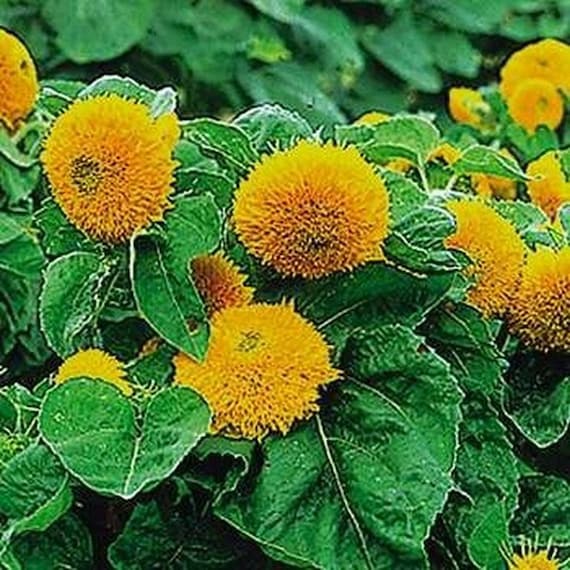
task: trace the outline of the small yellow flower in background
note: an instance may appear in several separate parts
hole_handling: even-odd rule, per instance
[[[58,370],[54,380],[55,384],[61,384],[73,378],[85,378],[98,379],[113,385],[117,387],[124,395],[131,396],[133,392],[133,388],[127,379],[126,373],[121,362],[111,355],[99,349],[87,349],[78,352],[65,360]]]
[[[570,182],[567,181],[558,153],[555,151],[549,151],[528,165],[526,171],[527,175],[533,179],[527,182],[528,193],[532,202],[543,210],[551,219],[555,219],[558,210],[561,205],[566,202],[570,202]]]
[[[39,88],[35,65],[27,49],[18,38],[5,30],[0,29],[0,120],[8,129],[13,130],[21,120],[25,118],[31,111],[38,94]]]
[[[517,184],[515,180],[495,175],[481,174],[476,174],[471,176],[471,180],[473,188],[478,195],[484,198],[497,198],[507,200],[515,200],[517,193]],[[505,147],[498,152],[502,155],[516,162],[514,157]]]
[[[509,548],[504,547],[502,553],[508,565],[508,570],[560,570],[563,565],[557,558],[556,551],[549,546],[545,549],[541,549],[537,546],[533,546],[530,541],[523,540],[521,546],[520,553],[516,553]]]
[[[253,296],[253,288],[244,285],[247,277],[241,273],[237,267],[221,253],[210,255],[202,256],[193,260],[191,265],[194,282],[205,304],[207,313],[210,317],[215,313],[225,308],[246,305],[252,302]]]
[[[514,121],[532,133],[542,124],[554,130],[561,124],[564,114],[564,101],[562,96],[553,84],[543,79],[526,79],[516,86],[512,94],[506,100],[509,113]]]
[[[476,307],[487,317],[500,316],[507,310],[517,289],[525,256],[525,246],[513,225],[501,216],[488,204],[473,200],[450,201],[446,207],[456,216],[457,231],[446,239],[447,247],[461,250],[469,256],[472,262],[468,270],[467,275],[474,278],[474,283],[468,292],[467,301]]]
[[[551,350],[570,351],[570,245],[558,251],[543,248],[529,254],[522,273],[522,279],[509,313],[509,322],[512,332],[518,336],[528,345],[538,350],[546,352]]]
[[[428,161],[442,160],[446,165],[450,165],[455,163],[462,155],[461,151],[449,143],[445,142],[436,147],[428,157]]]
[[[490,107],[479,91],[473,89],[462,87],[456,87],[449,90],[449,110],[450,114],[455,121],[473,126],[478,129],[483,125],[485,117],[490,111]]]
[[[544,79],[565,93],[570,93],[570,46],[557,40],[546,39],[526,46],[511,55],[501,70],[500,90],[505,99],[509,99],[514,94],[516,89],[521,83],[530,79]]]
[[[383,167],[388,170],[402,174],[408,173],[414,166],[413,162],[403,158],[397,158],[387,162]]]
[[[390,115],[382,112],[373,111],[364,114],[354,121],[353,125],[376,125],[388,121],[391,117]]]
[[[229,308],[214,314],[209,348],[204,363],[199,363],[180,353],[174,358],[175,383],[191,387],[203,396],[209,404],[214,414],[213,431],[230,437],[260,439],[271,432],[287,433],[295,421],[307,419],[319,410],[318,400],[320,388],[338,379],[341,373],[331,365],[329,347],[311,323],[296,313],[291,305],[252,304],[247,306]]]
[[[290,150],[276,152],[262,159],[237,189],[235,197],[234,219],[236,232],[248,251],[285,276],[299,276],[312,279],[322,277],[337,271],[346,271],[368,261],[380,259],[382,255],[381,247],[388,231],[388,192],[382,180],[354,147],[343,148],[330,142],[324,144],[302,141]]]
[[[74,102],[55,122],[46,141],[41,159],[55,199],[71,222],[90,237],[110,243],[120,243],[128,240],[134,233],[163,218],[164,211],[169,207],[169,196],[172,191],[173,174],[176,164],[171,155],[179,134],[177,121],[173,114],[153,119],[147,106],[115,95],[106,95]]]

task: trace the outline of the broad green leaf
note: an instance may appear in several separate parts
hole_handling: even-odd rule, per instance
[[[262,569],[255,563],[259,556],[251,545],[221,521],[214,519],[211,515],[199,518],[191,509],[171,508],[167,510],[159,506],[155,500],[145,504],[137,504],[122,533],[109,549],[109,559],[114,570],[144,570],[154,568],[168,568],[168,570],[229,570],[235,568]]]
[[[339,382],[319,417],[303,425],[285,437],[270,437],[263,444],[264,462],[256,479],[233,496],[225,494],[216,507],[217,514],[256,540],[273,558],[304,567],[331,568],[360,568],[372,570],[403,568],[428,568],[422,543],[453,485],[450,474],[455,459],[460,393],[446,363],[421,345],[421,339],[403,327],[384,327],[369,334],[361,332],[352,339],[344,361],[347,376]]]
[[[33,444],[15,456],[0,469],[0,513],[8,518],[7,527],[9,536],[32,530],[43,531],[68,510],[73,502],[67,474],[59,462],[47,448],[40,444]]]
[[[550,542],[557,547],[570,547],[570,526],[568,522],[570,518],[570,485],[568,481],[558,477],[537,474],[521,478],[521,489],[519,506],[511,525],[513,536],[535,537],[540,545],[545,546]]]
[[[175,353],[175,349],[163,342],[160,346],[146,354],[144,353],[133,362],[129,364],[128,372],[130,377],[134,379],[138,384],[151,387],[168,385],[173,375],[174,369],[172,360]]]
[[[175,111],[176,107],[176,92],[170,87],[166,87],[157,91],[139,83],[128,77],[124,77],[113,75],[106,75],[99,78],[81,90],[78,95],[81,98],[86,98],[108,94],[116,94],[122,97],[143,102],[148,106],[153,117],[158,117],[161,115]]]
[[[504,156],[498,151],[485,146],[475,145],[466,149],[458,160],[452,164],[453,171],[457,174],[486,174],[503,177],[514,180],[526,181],[530,178],[525,174],[514,160]]]
[[[407,215],[422,207],[428,201],[428,194],[423,190],[412,180],[401,174],[388,171],[382,172],[382,178],[389,192],[389,196],[390,220],[391,224],[397,224]]]
[[[0,207],[3,209],[10,209],[16,211],[29,210],[31,205],[31,198],[33,193],[37,187],[41,174],[40,166],[36,164],[26,168],[18,166],[0,153]]]
[[[305,0],[247,0],[261,12],[275,19],[284,23],[292,23],[300,14],[305,4]]]
[[[559,217],[562,228],[565,234],[565,238],[568,245],[570,245],[570,204],[566,204],[561,207],[559,211],[558,217]]]
[[[37,109],[53,115],[60,113],[68,106],[85,86],[84,82],[59,79],[52,80],[42,80],[40,84],[40,91],[36,105]]]
[[[214,172],[197,168],[189,167],[191,168],[179,169],[176,171],[177,187],[183,193],[189,195],[198,195],[209,194],[213,196],[218,207],[223,208],[227,208],[232,202],[235,185],[233,181],[221,172]]]
[[[500,354],[493,339],[488,323],[476,309],[464,304],[448,304],[439,307],[430,313],[426,321],[422,326],[422,331],[425,335],[429,344],[444,358],[451,364],[454,374],[459,380],[462,387],[468,394],[490,396],[496,392],[503,368],[505,363]]]
[[[7,131],[4,128],[0,130],[0,153],[14,165],[24,169],[28,168],[38,161],[37,159],[29,156],[21,152],[10,137]]]
[[[258,152],[267,153],[273,151],[276,147],[283,149],[289,148],[295,141],[312,137],[312,130],[308,122],[299,113],[284,108],[276,104],[264,104],[252,108],[242,113],[233,121],[247,133]]]
[[[470,40],[466,35],[446,29],[437,28],[429,33],[429,39],[433,47],[433,54],[435,62],[439,68],[446,72],[451,74],[469,78],[476,78],[479,72],[483,58],[481,53],[474,47]]]
[[[192,390],[182,387],[169,387],[151,396],[143,410],[136,410],[131,402],[114,387],[105,382],[80,378],[70,381],[51,390],[44,400],[39,418],[39,426],[43,439],[70,472],[87,486],[100,493],[116,495],[129,500],[141,491],[154,486],[170,475],[186,455],[205,434],[209,427],[210,413],[204,401]]]
[[[418,25],[411,11],[404,10],[389,25],[383,28],[371,25],[365,28],[362,37],[363,44],[373,57],[395,74],[417,89],[430,93],[436,93],[442,89],[442,78],[434,63],[434,59],[429,40]]]
[[[94,566],[92,542],[88,531],[79,518],[70,513],[52,525],[44,532],[32,532],[17,537],[12,544],[10,553],[16,566],[7,567],[11,570],[43,570],[54,569],[92,570]],[[4,562],[4,558],[0,557],[0,563]]]
[[[239,127],[222,122],[207,118],[201,118],[188,121],[182,123],[183,138],[197,145],[206,156],[212,156],[220,159],[238,172],[245,173],[258,157],[247,136]]]
[[[221,228],[220,214],[211,195],[197,196],[180,196],[175,202],[175,208],[165,216],[165,236],[161,241],[155,235],[141,235],[133,240],[131,248],[131,267],[130,272],[134,295],[140,312],[151,326],[172,345],[198,359],[203,358],[206,351],[209,332],[203,304],[190,278],[189,265],[196,256],[212,252],[219,243]]]
[[[128,0],[115,0],[111,3],[101,0],[46,0],[42,7],[42,14],[46,21],[56,31],[56,41],[61,50],[74,62],[81,63],[111,59],[122,54],[143,38],[151,22],[155,8],[155,2],[151,0],[139,0],[135,3]]]
[[[522,350],[512,359],[506,376],[507,382],[504,398],[506,412],[525,436],[540,448],[547,447],[560,440],[570,427],[570,359],[565,356],[546,355]]]
[[[82,347],[97,336],[97,318],[103,302],[102,293],[103,284],[108,274],[108,268],[97,254],[84,252],[73,252],[52,261],[45,271],[40,301],[40,318],[42,329],[49,344],[58,355],[65,357]]]
[[[504,20],[507,13],[513,7],[513,0],[498,0],[492,4],[485,2],[477,2],[475,3],[470,0],[439,0],[436,2],[429,2],[427,5],[427,13],[435,19],[447,25],[451,28],[463,31],[483,34],[497,31],[500,23]]]
[[[416,116],[409,116],[403,115],[394,117],[388,121],[372,126],[360,126],[356,125],[345,127],[340,127],[336,130],[337,138],[342,142],[355,144],[369,160],[376,162],[384,162],[393,158],[405,158],[417,165],[422,165],[439,143],[440,135],[435,126],[429,120]]]

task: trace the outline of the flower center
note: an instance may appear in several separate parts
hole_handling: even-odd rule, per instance
[[[246,331],[240,333],[241,339],[237,346],[237,350],[241,352],[251,352],[257,349],[262,342],[262,336],[259,332],[255,331]]]
[[[79,193],[82,194],[92,194],[96,192],[103,178],[103,169],[100,163],[94,159],[83,155],[73,159],[71,166],[71,178]]]

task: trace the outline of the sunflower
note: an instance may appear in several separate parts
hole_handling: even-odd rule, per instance
[[[490,107],[479,91],[473,89],[462,87],[457,87],[449,89],[449,111],[453,119],[458,122],[470,125],[476,128],[480,128],[485,121],[486,116],[490,113]]]
[[[390,115],[385,113],[376,111],[372,111],[364,114],[354,121],[354,125],[368,125],[372,126],[388,121],[391,117]]]
[[[566,202],[570,202],[570,182],[567,181],[558,153],[555,151],[548,151],[536,160],[530,163],[527,167],[526,174],[533,179],[527,182],[528,193],[531,201],[543,210],[552,220],[556,218],[557,212],[560,206]]]
[[[563,565],[557,558],[556,551],[549,546],[545,549],[541,549],[537,546],[533,546],[529,540],[523,540],[520,553],[516,553],[509,548],[505,547],[502,549],[502,553],[508,565],[508,570],[557,570],[561,569]]]
[[[311,323],[305,320],[289,305],[252,304],[245,306],[228,308],[214,314],[209,348],[204,363],[199,363],[180,353],[174,358],[175,382],[193,388],[207,400],[214,414],[213,431],[227,436],[260,439],[271,432],[287,433],[295,421],[306,419],[318,411],[319,390],[323,386],[339,378],[340,372],[331,365],[329,347]]]
[[[153,119],[147,106],[115,95],[105,95],[74,102],[55,122],[46,141],[41,159],[56,201],[73,224],[92,238],[111,243],[123,242],[152,222],[161,220],[164,212],[169,206],[168,197],[172,190],[173,174],[176,162],[170,157],[178,136],[178,124],[173,114]]]
[[[470,258],[472,263],[467,270],[468,276],[472,277],[474,282],[467,295],[468,302],[479,309],[486,317],[501,316],[507,310],[517,289],[525,255],[525,246],[512,224],[501,216],[490,205],[474,200],[459,200],[448,203],[448,208],[455,216],[457,224],[456,232],[446,239],[446,246],[464,251]]]
[[[556,87],[548,81],[543,79],[532,78],[520,82],[514,89],[513,93],[507,99],[507,105],[510,115],[515,122],[532,133],[542,124],[552,129],[556,129],[562,121],[564,113],[564,100]]]
[[[246,276],[242,274],[236,266],[221,253],[211,255],[202,256],[193,260],[191,265],[195,285],[205,303],[208,315],[211,316],[216,312],[229,307],[247,305],[253,300],[253,288],[245,286]]]
[[[330,142],[324,144],[302,141],[291,149],[265,156],[238,188],[235,199],[234,219],[236,232],[249,251],[284,275],[318,278],[337,271],[349,270],[368,261],[381,258],[381,246],[388,232],[388,193],[382,180],[354,147],[343,148]]]
[[[507,99],[513,95],[517,87],[523,82],[530,79],[541,79],[545,80],[566,93],[570,93],[570,46],[554,39],[545,39],[536,43],[530,44],[512,54],[501,70],[500,92]]]
[[[60,384],[74,378],[87,378],[98,379],[113,385],[119,389],[124,395],[129,396],[134,392],[132,386],[127,379],[122,363],[112,356],[101,350],[97,349],[87,349],[78,352],[66,359],[59,369],[54,380],[55,384]]]
[[[509,311],[509,322],[512,332],[521,338],[527,345],[544,352],[552,350],[570,352],[570,246],[566,246],[559,251],[543,248],[529,254],[523,270],[520,286]]]
[[[445,142],[436,147],[428,156],[428,161],[442,161],[446,165],[451,165],[455,163],[462,155],[461,151],[448,142]]]
[[[31,111],[39,91],[35,65],[27,49],[18,38],[5,30],[0,29],[0,121],[4,123],[8,129],[13,130],[20,120],[24,119]]]

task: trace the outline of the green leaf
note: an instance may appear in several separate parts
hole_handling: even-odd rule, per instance
[[[103,302],[101,295],[102,285],[108,274],[108,269],[97,254],[84,252],[73,252],[51,262],[46,269],[40,301],[40,318],[42,329],[49,344],[58,355],[64,357],[73,353],[97,336],[97,316]]]
[[[206,156],[211,156],[220,159],[238,172],[245,173],[258,157],[246,134],[237,126],[207,118],[201,118],[182,123],[183,138],[197,145]]]
[[[56,42],[65,55],[77,63],[108,60],[121,55],[143,38],[152,20],[155,4],[153,0],[139,0],[135,3],[128,0],[115,0],[111,3],[101,0],[46,0],[42,8],[42,14],[46,21],[56,32]]]
[[[177,188],[183,193],[187,195],[199,195],[210,194],[214,197],[216,204],[219,208],[228,208],[232,202],[235,186],[234,182],[223,173],[210,171],[199,168],[190,167],[176,170]]]
[[[0,469],[0,513],[8,518],[8,535],[19,534],[26,531],[44,531],[56,520],[70,508],[72,503],[72,495],[68,482],[68,476],[57,459],[50,452],[45,446],[38,444],[33,444],[15,456]]]
[[[436,2],[430,2],[427,6],[427,13],[435,19],[449,26],[450,28],[468,32],[487,34],[496,32],[500,23],[504,20],[507,13],[513,6],[513,0],[498,0],[492,4],[485,2],[479,2],[475,3],[470,0],[439,0]]]
[[[412,213],[423,206],[428,201],[428,194],[423,190],[412,180],[401,174],[387,171],[382,173],[382,178],[388,190],[389,196],[390,220],[392,224],[397,224],[407,215]]]
[[[205,434],[209,427],[210,413],[204,401],[192,390],[182,387],[171,387],[158,392],[149,399],[144,410],[135,410],[132,403],[113,386],[101,381],[82,378],[69,381],[51,390],[44,400],[39,418],[39,427],[43,438],[69,471],[88,487],[100,493],[116,495],[128,499],[160,482],[173,472],[185,456]]]
[[[284,108],[276,104],[263,104],[250,109],[237,116],[234,123],[246,132],[258,152],[263,153],[272,152],[275,148],[288,149],[297,139],[312,138],[312,130],[308,122],[299,113]]]
[[[526,181],[530,178],[525,174],[514,160],[504,156],[498,151],[484,146],[475,145],[466,149],[458,160],[452,165],[453,171],[457,174],[476,174],[478,173],[498,176],[514,180]]]
[[[0,130],[0,153],[14,165],[24,169],[28,168],[37,162],[37,159],[29,156],[21,152],[10,137],[7,130],[3,129]]]
[[[158,117],[161,115],[175,111],[176,107],[176,93],[172,87],[166,87],[157,91],[139,83],[128,77],[124,77],[113,75],[106,75],[99,78],[80,91],[78,96],[81,98],[86,98],[108,94],[116,94],[127,99],[131,99],[142,102],[148,106],[153,117]]]
[[[424,34],[410,11],[404,10],[389,25],[383,28],[371,25],[365,28],[362,37],[363,44],[373,57],[395,74],[417,89],[430,93],[438,93],[442,88],[442,78],[434,63],[434,59],[429,40]]]
[[[483,58],[481,54],[473,45],[467,36],[458,32],[454,32],[448,29],[437,29],[429,33],[429,39],[432,44],[434,60],[438,67],[444,71],[451,74],[469,78],[476,78],[479,72]]]
[[[16,570],[38,570],[57,569],[92,570],[94,566],[92,545],[91,538],[88,531],[79,518],[72,514],[68,514],[48,528],[45,532],[24,534],[16,538],[11,548],[11,554],[18,565]],[[0,556],[0,563],[5,562]]]
[[[558,216],[564,232],[567,244],[570,245],[570,203],[562,206],[559,210]]]
[[[405,158],[417,165],[422,165],[439,143],[440,135],[436,127],[429,120],[416,116],[407,116],[403,115],[394,117],[388,121],[372,126],[357,126],[339,127],[336,131],[337,138],[341,142],[355,144],[368,159],[377,162],[384,162],[393,158]]]
[[[536,537],[537,543],[544,547],[550,542],[557,547],[570,547],[570,527],[567,522],[570,518],[570,483],[562,478],[538,474],[521,478],[521,490],[519,507],[511,525],[512,532],[514,536]]]
[[[421,339],[403,327],[386,327],[369,334],[359,333],[352,340],[345,359],[346,378],[337,384],[335,392],[319,417],[285,437],[269,437],[263,445],[264,463],[256,479],[234,496],[224,495],[216,508],[218,515],[255,540],[274,558],[303,567],[383,569],[428,567],[422,543],[453,484],[450,475],[455,456],[460,394],[445,362],[421,345]]]
[[[140,312],[151,326],[172,345],[198,359],[202,359],[205,355],[209,333],[203,304],[190,278],[189,263],[196,257],[213,251],[217,246],[220,238],[221,228],[220,214],[211,195],[198,196],[181,196],[175,202],[175,208],[165,216],[165,236],[161,242],[154,235],[141,235],[133,240],[131,248],[131,267],[130,272],[134,295]]]

